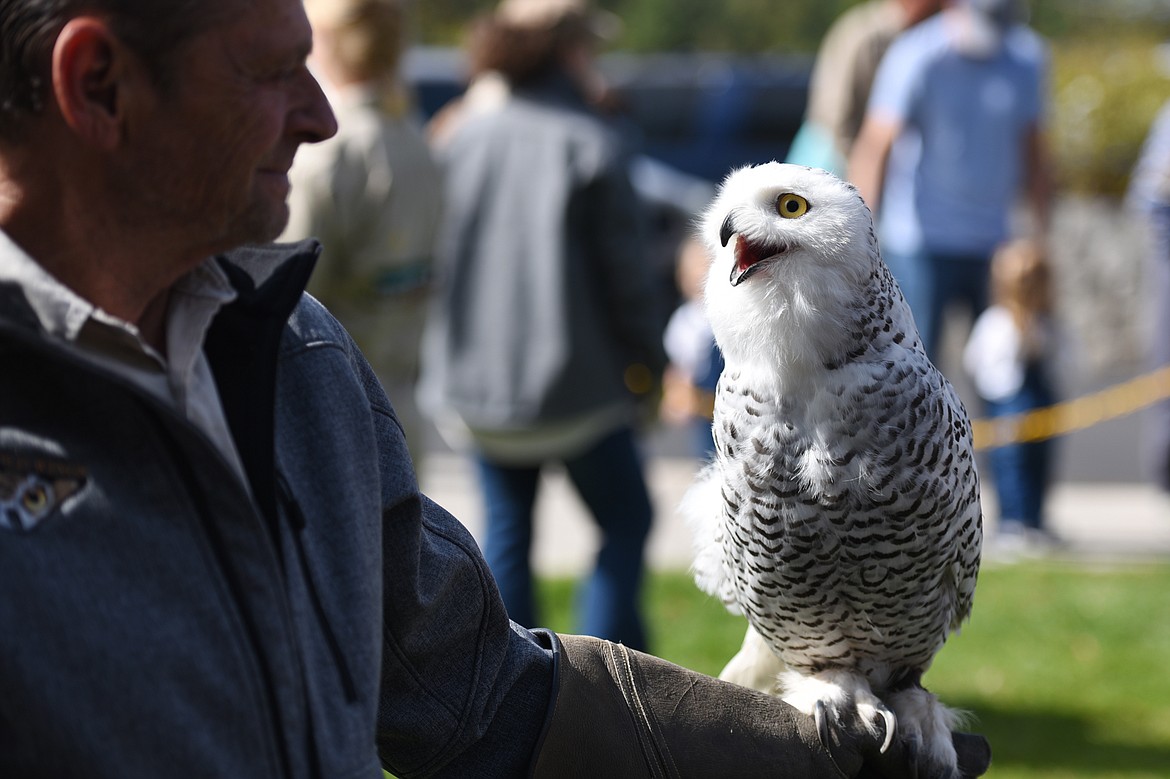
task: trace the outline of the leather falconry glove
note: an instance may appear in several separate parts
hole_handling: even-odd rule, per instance
[[[615,643],[591,637],[560,635],[539,631],[557,646],[558,692],[554,710],[535,763],[533,779],[583,779],[602,776],[630,779],[679,779],[725,777],[740,779],[791,777],[933,779],[925,763],[917,760],[915,745],[897,737],[884,754],[880,750],[882,739],[871,736],[848,706],[843,719],[806,717],[778,698],[710,677]],[[961,777],[980,777],[990,764],[990,748],[982,736],[955,733]]]

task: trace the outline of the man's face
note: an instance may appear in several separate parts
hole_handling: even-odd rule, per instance
[[[287,222],[288,171],[300,143],[321,141],[336,132],[335,120],[321,89],[304,64],[311,46],[311,31],[299,0],[254,0],[240,4],[240,13],[194,38],[185,47],[171,88],[148,101],[135,126],[138,137],[129,137],[129,168],[121,181],[146,217],[176,230],[176,238],[211,252],[275,238]]]

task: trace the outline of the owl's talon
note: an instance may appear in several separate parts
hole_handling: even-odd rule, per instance
[[[820,742],[827,749],[831,749],[832,741],[830,731],[831,726],[830,721],[829,705],[823,700],[816,700],[813,706],[812,715]],[[893,744],[897,728],[897,719],[895,714],[882,703],[878,702],[872,708],[882,720],[884,725],[884,739],[879,749],[880,754],[885,754]],[[833,718],[840,721],[839,711],[834,705]],[[858,714],[865,716],[858,705]],[[868,731],[873,732],[872,726]]]
[[[821,743],[826,749],[830,749],[830,742],[829,725],[824,701],[819,700],[815,702],[813,714],[814,723],[816,727],[819,739]]]
[[[877,711],[884,721],[885,725],[885,739],[879,751],[883,754],[887,751],[892,744],[895,737],[897,723],[897,719],[893,712],[884,705],[878,705]]]

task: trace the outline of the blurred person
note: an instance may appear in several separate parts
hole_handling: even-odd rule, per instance
[[[990,418],[995,419],[1028,413],[1056,403],[1050,368],[1057,340],[1052,312],[1052,271],[1042,248],[1033,241],[1021,239],[1005,243],[994,253],[990,270],[990,305],[976,319],[963,353],[963,363]],[[992,479],[998,499],[999,520],[989,546],[993,554],[1048,550],[1056,540],[1044,527],[1046,500],[1052,480],[1055,443],[1051,438],[1037,441],[1013,443],[993,448],[989,454]]]
[[[578,592],[580,630],[640,648],[648,643],[640,605],[644,549],[653,514],[635,434],[639,395],[647,395],[665,366],[660,305],[645,250],[639,204],[628,177],[629,153],[621,136],[594,108],[602,91],[594,64],[595,51],[613,22],[578,0],[503,0],[493,14],[477,21],[469,51],[478,92],[445,120],[437,154],[444,169],[447,209],[441,231],[439,284],[426,335],[420,398],[452,444],[475,455],[485,506],[484,551],[512,620],[528,626],[539,624],[531,567],[534,509],[541,472],[548,464],[561,463],[602,531],[595,567]]]
[[[317,301],[301,292],[320,250],[319,244],[267,245],[285,226],[288,169],[299,145],[322,141],[337,129],[326,100],[305,62],[313,40],[300,0],[85,0],[0,0],[0,351],[10,365],[0,389],[0,777],[381,777],[383,765],[403,777],[768,776],[917,776],[912,743],[898,737],[890,749],[847,709],[818,723],[785,704],[609,642],[525,629],[510,622],[475,541],[457,520],[419,492],[395,411],[350,337]],[[986,742],[956,735],[974,773],[987,769]]]
[[[965,303],[973,319],[986,308],[990,258],[995,248],[1009,236],[1021,197],[1026,198],[1033,221],[1031,230],[1041,236],[1047,233],[1050,201],[1049,169],[1043,133],[1046,104],[1047,50],[1041,38],[1023,23],[1025,8],[1022,0],[952,0],[942,11],[901,35],[891,46],[879,66],[863,124],[850,157],[849,175],[876,216],[883,254],[912,308],[928,355],[937,363],[944,312],[953,303]]]
[[[1133,171],[1127,195],[1127,205],[1140,215],[1148,229],[1148,251],[1145,280],[1152,292],[1154,320],[1148,358],[1152,370],[1170,365],[1170,100],[1162,106],[1152,123]],[[1148,457],[1150,472],[1155,482],[1163,491],[1170,492],[1170,400],[1163,400],[1152,406],[1153,423],[1147,428],[1149,439]]]
[[[307,288],[342,322],[371,364],[394,405],[416,467],[421,466],[425,445],[425,427],[414,397],[419,369],[419,354],[441,204],[441,181],[398,69],[406,40],[404,0],[306,0],[305,9],[315,34],[312,62],[327,83],[339,128],[334,138],[302,150],[291,171],[290,218],[282,240],[318,237],[326,247]]]
[[[444,104],[427,123],[427,137],[432,146],[442,148],[463,120],[481,113],[495,111],[509,98],[514,84],[531,80],[546,66],[550,51],[534,51],[534,47],[550,48],[551,41],[540,41],[522,31],[519,38],[504,40],[500,27],[489,14],[473,20],[465,46],[468,56],[469,79],[465,91]],[[532,0],[501,11],[518,22],[518,27],[556,25],[560,16],[587,12],[587,35],[595,41],[588,46],[578,46],[576,51],[559,55],[565,60],[564,68],[571,72],[574,88],[592,111],[606,115],[612,114],[620,102],[601,73],[594,65],[597,47],[616,38],[620,33],[623,23],[616,15],[591,7],[590,3],[579,0]]]
[[[664,347],[669,360],[663,379],[663,395],[660,407],[662,417],[669,423],[686,426],[691,434],[692,453],[700,460],[709,460],[714,452],[712,425],[714,393],[724,363],[702,305],[702,290],[711,258],[698,237],[688,236],[679,246],[676,268],[676,282],[683,299],[671,315],[664,334]]]
[[[832,23],[818,49],[810,80],[808,103],[805,118],[787,157],[787,162],[823,168],[843,177],[854,141],[860,129],[874,78],[882,56],[898,34],[940,10],[942,0],[868,0],[845,11]]]

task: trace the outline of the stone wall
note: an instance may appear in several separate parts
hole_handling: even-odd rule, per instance
[[[1143,284],[1143,270],[1146,260],[1147,235],[1141,220],[1125,209],[1120,201],[1110,198],[1069,197],[1061,197],[1055,205],[1049,244],[1056,283],[1057,313],[1065,335],[1065,346],[1060,355],[1061,371],[1078,383],[1095,384],[1102,380],[1126,377],[1143,370],[1145,349],[1150,335],[1149,297]]]

